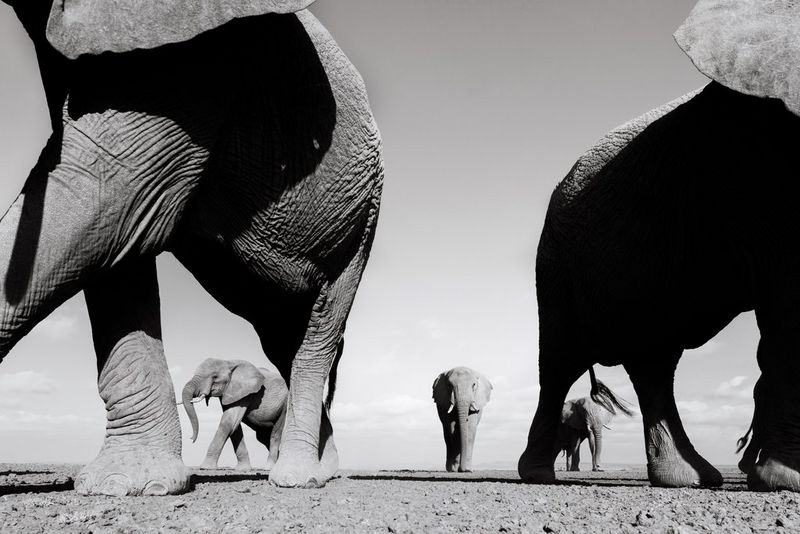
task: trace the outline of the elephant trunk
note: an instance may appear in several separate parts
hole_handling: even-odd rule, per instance
[[[603,438],[602,431],[602,427],[598,428],[592,428],[591,430],[592,434],[593,432],[595,445],[594,446],[594,452],[592,460],[593,465],[592,467],[594,471],[600,468],[600,461],[602,449]]]
[[[192,442],[194,443],[198,437],[199,425],[196,411],[192,402],[192,399],[200,395],[199,391],[200,381],[200,377],[195,376],[186,383],[182,391],[182,403],[192,426]]]
[[[461,449],[459,468],[459,472],[470,472],[471,468],[473,444],[475,435],[475,430],[470,420],[470,408],[471,400],[466,393],[456,392],[455,404],[458,421]]]

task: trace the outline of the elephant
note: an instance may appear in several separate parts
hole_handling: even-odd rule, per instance
[[[757,360],[761,371],[761,394],[755,395],[759,455],[746,480],[752,490],[800,489],[800,361],[795,356],[800,345],[796,332],[800,319],[800,217],[800,185],[795,154],[800,125],[800,42],[795,38],[800,16],[800,4],[786,0],[767,2],[700,0],[674,37],[710,84],[645,114],[610,132],[578,160],[551,196],[537,250],[536,282],[539,322],[539,401],[517,469],[524,482],[551,483],[555,478],[553,453],[562,404],[572,383],[593,364],[623,365],[634,386],[642,413],[649,480],[654,487],[719,486],[723,481],[719,472],[696,451],[684,429],[674,398],[674,373],[683,350],[702,346],[740,313],[754,309],[760,332]]]
[[[455,367],[438,375],[432,386],[432,394],[442,426],[446,448],[446,471],[472,472],[472,456],[477,427],[483,413],[483,409],[489,401],[493,387],[490,381],[477,371],[466,367]]]
[[[283,487],[322,487],[339,467],[324,393],[326,378],[343,346],[345,324],[373,242],[383,181],[381,138],[371,112],[363,80],[323,26],[305,9],[313,0],[6,0],[34,43],[53,130],[20,195],[0,220],[0,360],[39,322],[70,297],[84,290],[97,358],[98,389],[107,409],[107,435],[98,456],[77,475],[74,488],[81,494],[139,495],[183,493],[189,486],[189,473],[181,458],[181,437],[175,397],[163,349],[155,257],[170,251],[210,295],[231,312],[251,323],[269,360],[273,362],[288,385],[287,409],[277,462],[270,474],[271,484]]]
[[[600,462],[603,441],[602,430],[612,419],[618,410],[629,418],[633,413],[613,393],[601,380],[596,380],[597,387],[603,399],[596,403],[591,396],[568,400],[564,403],[558,428],[558,451],[565,451],[566,471],[579,471],[580,457],[580,447],[583,441],[588,439],[592,460],[592,471],[601,471]]]
[[[256,432],[256,439],[270,450],[266,468],[270,469],[277,463],[288,388],[280,374],[265,368],[258,368],[248,361],[208,358],[199,365],[193,376],[185,385],[182,391],[182,403],[192,426],[192,442],[196,441],[199,429],[198,419],[191,399],[201,397],[208,402],[209,396],[219,397],[223,412],[218,429],[208,449],[202,468],[216,469],[224,443],[229,439],[233,445],[237,460],[237,469],[250,469],[251,465],[241,426],[242,421]]]

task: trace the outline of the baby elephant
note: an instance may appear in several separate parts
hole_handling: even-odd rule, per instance
[[[565,452],[566,462],[566,470],[571,471],[579,471],[580,455],[580,447],[583,441],[588,438],[592,460],[592,471],[600,471],[600,456],[602,448],[602,428],[609,423],[618,410],[630,418],[633,414],[601,381],[597,380],[597,403],[590,397],[568,400],[564,404],[558,429],[558,447]]]
[[[230,438],[237,458],[237,469],[250,469],[250,463],[241,426],[242,421],[255,431],[257,439],[270,450],[266,468],[271,469],[277,461],[288,390],[284,380],[279,374],[264,368],[257,368],[249,362],[241,360],[225,360],[210,358],[202,362],[191,379],[183,387],[182,402],[192,425],[193,432],[192,441],[196,440],[198,432],[198,422],[195,410],[191,402],[193,398],[200,398],[219,397],[223,412],[218,429],[209,447],[202,468],[215,468],[225,442]]]
[[[439,375],[433,383],[433,396],[443,428],[446,450],[446,471],[471,472],[472,454],[477,426],[482,414],[482,409],[490,399],[492,385],[482,374],[465,367],[456,367]]]

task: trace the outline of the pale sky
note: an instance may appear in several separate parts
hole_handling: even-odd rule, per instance
[[[495,388],[477,433],[474,468],[515,468],[537,403],[537,320],[533,270],[535,251],[550,193],[583,151],[612,127],[706,83],[671,38],[695,2],[688,0],[601,0],[319,0],[312,8],[364,76],[385,147],[386,177],[377,237],[348,325],[332,419],[342,468],[444,468],[444,446],[430,388],[437,373],[460,364],[476,368],[491,379]],[[95,360],[82,293],[60,308],[12,350],[0,370],[0,462],[89,462],[99,450],[104,433],[105,412],[97,394]],[[752,412],[752,386],[758,374],[755,356],[757,333],[753,314],[744,314],[705,347],[685,354],[677,371],[676,390],[681,414],[696,448],[715,464],[734,464],[735,440],[747,430]],[[164,343],[177,391],[205,357],[242,358],[263,366],[266,360],[251,327],[219,306],[170,255],[159,257]],[[50,132],[33,49],[10,8],[2,4],[0,16],[0,211],[12,202]],[[604,446],[604,464],[645,462],[640,418],[613,421]],[[191,444],[183,412],[184,458],[188,465],[200,464],[219,420],[219,404],[197,405],[202,423],[197,444]],[[629,401],[637,400],[623,369],[597,367],[598,376]],[[249,429],[244,430],[254,466],[264,466],[267,454]],[[571,398],[589,394],[585,376],[572,390]],[[232,465],[235,458],[228,444],[220,463]],[[589,455],[584,444],[584,469]]]

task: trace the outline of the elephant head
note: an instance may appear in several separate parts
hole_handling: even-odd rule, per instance
[[[474,370],[464,367],[456,367],[439,375],[432,385],[433,395],[444,430],[447,449],[447,462],[446,466],[448,470],[470,471],[476,429],[484,407],[490,400],[492,386],[489,380]]]
[[[192,441],[195,442],[198,434],[198,420],[194,407],[191,402],[193,398],[204,397],[208,403],[208,397],[220,397],[222,405],[230,405],[251,394],[258,392],[264,384],[265,378],[259,369],[249,362],[241,360],[224,360],[212,358],[208,358],[201,363],[196,370],[194,375],[185,385],[182,392],[182,402],[191,423],[193,432]]]
[[[755,1],[735,0],[700,0],[681,27],[675,33],[675,40],[702,73],[717,82],[731,89],[748,95],[777,98],[783,101],[789,111],[800,116],[800,23],[800,4],[792,0]]]
[[[53,0],[46,31],[47,38],[54,48],[70,59],[86,54],[98,54],[109,51],[119,53],[133,50],[154,48],[167,44],[185,41],[234,19],[269,13],[292,13],[308,7],[315,0],[260,0],[255,2],[239,0],[210,0],[204,1],[182,0],[149,1],[133,0]]]

